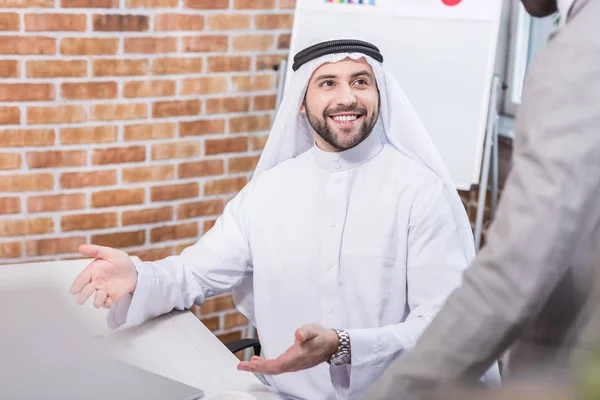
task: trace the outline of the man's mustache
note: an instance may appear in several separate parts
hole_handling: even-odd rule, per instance
[[[348,107],[340,106],[341,107],[337,107],[334,109],[327,109],[323,112],[325,117],[329,117],[336,114],[345,113],[355,113],[360,115],[363,116],[367,115],[367,109],[363,107],[359,107],[355,106]]]

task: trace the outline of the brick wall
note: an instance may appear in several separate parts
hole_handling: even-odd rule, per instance
[[[287,53],[295,0],[0,0],[0,263],[7,264],[43,260],[78,258],[77,247],[83,243],[93,243],[120,248],[147,261],[179,253],[212,225],[226,203],[246,183],[264,145],[274,112],[278,75],[272,69]],[[199,312],[207,325],[227,340],[239,337],[246,321],[233,311],[229,296],[211,300]]]

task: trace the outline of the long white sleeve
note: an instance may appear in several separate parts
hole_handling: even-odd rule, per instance
[[[118,303],[110,310],[108,317],[108,326],[114,329],[122,325],[130,326],[139,324],[150,318],[169,312],[174,309],[182,310],[190,307],[194,304],[202,304],[205,299],[229,291],[247,274],[252,273],[251,257],[247,237],[248,206],[252,189],[251,183],[227,204],[223,213],[212,229],[208,232],[195,244],[187,248],[178,256],[174,256],[155,262],[137,262],[138,281],[133,296],[129,296]]]
[[[343,369],[331,367],[333,382],[339,398],[353,398],[359,395],[382,374],[387,367],[395,358],[414,346],[417,340],[439,310],[450,293],[460,285],[462,273],[468,265],[468,259],[457,232],[457,225],[453,219],[444,185],[438,181],[416,198],[411,213],[407,247],[408,251],[406,263],[407,283],[407,302],[410,313],[402,323],[369,329],[349,329],[352,356],[351,365]],[[343,379],[343,373],[350,373],[349,379]],[[345,382],[350,385],[343,388]]]

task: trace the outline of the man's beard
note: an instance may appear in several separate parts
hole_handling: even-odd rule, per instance
[[[310,125],[321,138],[335,149],[339,151],[347,150],[356,146],[366,139],[372,131],[377,121],[378,113],[374,113],[370,119],[366,120],[367,114],[367,110],[362,107],[353,106],[349,107],[338,107],[334,109],[326,109],[323,113],[322,119],[311,113],[307,105],[305,104],[306,115]],[[363,120],[356,134],[348,140],[342,140],[350,134],[356,127],[346,128],[341,128],[341,133],[337,135],[331,130],[328,121],[331,115],[350,112],[359,114]]]

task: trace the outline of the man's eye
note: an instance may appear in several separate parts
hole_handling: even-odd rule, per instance
[[[355,84],[362,86],[363,85],[368,85],[368,82],[364,79],[357,79],[355,82]]]
[[[323,87],[332,87],[334,86],[334,82],[332,81],[324,81],[318,86]]]

